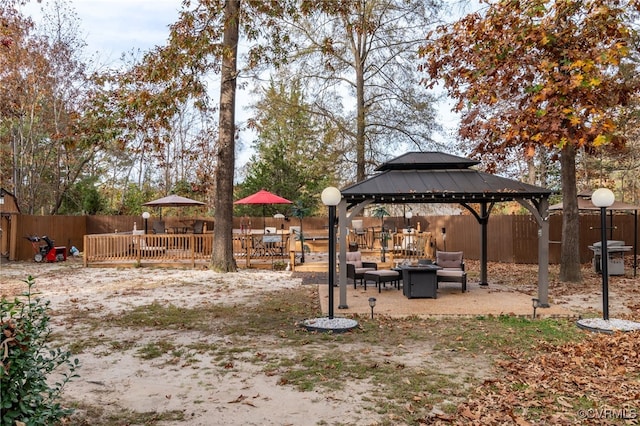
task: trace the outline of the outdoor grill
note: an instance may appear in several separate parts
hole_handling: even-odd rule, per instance
[[[631,250],[633,246],[626,246],[624,241],[608,240],[607,243],[608,271],[609,275],[625,275],[624,264],[624,253]],[[598,273],[602,272],[601,266],[602,248],[602,243],[599,241],[588,247],[594,252],[593,264],[594,272]]]

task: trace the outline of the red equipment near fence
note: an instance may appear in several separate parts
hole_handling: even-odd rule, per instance
[[[66,246],[55,246],[54,241],[46,236],[39,237],[37,236],[27,236],[26,239],[31,242],[34,253],[34,260],[39,263],[44,261],[51,262],[66,261],[67,257],[67,253]],[[41,244],[42,241],[46,244]]]

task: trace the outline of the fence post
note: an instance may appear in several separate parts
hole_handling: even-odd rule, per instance
[[[88,236],[84,234],[83,239],[84,254],[83,257],[83,267],[87,268],[88,262],[89,247],[88,242]]]
[[[246,268],[250,268],[250,257],[253,246],[253,239],[251,234],[247,234],[247,239],[248,237],[245,247],[246,245]]]
[[[192,268],[195,268],[195,247],[196,249],[195,242],[195,234],[190,234],[190,244],[191,252]]]

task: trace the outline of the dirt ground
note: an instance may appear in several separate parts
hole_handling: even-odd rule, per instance
[[[68,384],[65,390],[65,397],[88,404],[142,411],[181,410],[189,414],[189,425],[269,425],[346,424],[362,425],[377,424],[380,420],[373,411],[364,411],[360,408],[367,391],[366,384],[347,384],[345,389],[327,394],[297,391],[291,387],[275,385],[276,378],[265,375],[255,364],[238,361],[232,374],[217,377],[214,369],[205,367],[217,361],[203,356],[195,369],[164,361],[145,361],[126,351],[116,358],[105,355],[105,347],[81,353],[81,378]],[[239,304],[250,306],[252,297],[269,291],[316,284],[326,284],[326,274],[245,270],[231,274],[218,274],[207,270],[83,268],[79,259],[54,264],[10,263],[0,264],[0,293],[5,296],[17,295],[25,290],[24,279],[30,275],[36,278],[36,291],[51,302],[53,331],[80,333],[87,332],[79,326],[69,327],[64,320],[64,310],[82,307],[107,314],[158,301],[184,307],[194,307],[201,303]],[[442,287],[437,299],[405,299],[397,289],[386,288],[380,293],[370,286],[367,291],[348,286],[349,309],[335,313],[369,313],[368,297],[377,297],[376,313],[390,315],[462,315],[501,314],[532,315],[532,299],[536,294],[536,282],[531,278],[534,265],[490,265],[489,275],[491,283],[488,288],[480,288],[476,283],[478,265],[471,262],[467,268],[470,272],[469,291],[462,295],[458,286]],[[551,309],[538,309],[538,315],[579,317],[598,314],[601,310],[601,277],[584,267],[584,283],[571,285],[557,282],[557,269],[552,267],[550,289]],[[629,271],[625,277],[612,277],[610,285],[610,314],[638,319],[640,308],[638,280]],[[164,331],[161,338],[179,341],[204,339],[196,333]],[[142,343],[159,338],[157,330],[141,331],[127,339]],[[319,285],[319,293],[324,313],[327,308],[327,286]],[[481,364],[475,364],[467,374],[489,374]],[[208,343],[215,339],[221,345],[232,344],[223,336],[207,336]],[[164,421],[163,425],[185,424],[185,421]],[[92,333],[109,333],[108,325]],[[336,287],[336,302],[340,291]],[[429,348],[415,348],[427,352]]]

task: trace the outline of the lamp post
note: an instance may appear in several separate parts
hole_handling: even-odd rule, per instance
[[[281,213],[278,213],[274,214],[273,218],[279,221],[280,221],[280,228],[283,234],[284,232],[284,223],[285,215]],[[277,234],[277,231],[276,232]]]
[[[148,232],[148,220],[150,217],[150,213],[146,211],[142,213],[142,217],[144,220],[144,229],[146,235]]]
[[[334,299],[333,295],[334,285],[334,280],[336,267],[335,238],[335,228],[336,206],[340,203],[342,196],[338,188],[332,187],[326,187],[321,194],[321,201],[329,208],[329,229],[328,256],[329,271],[328,280],[328,294],[329,300],[328,311],[329,319],[333,319],[334,313]]]
[[[441,230],[443,245],[443,251],[446,251],[446,228],[444,227],[442,227]]]
[[[407,228],[410,229],[411,227],[411,219],[413,215],[412,211],[407,211],[405,214],[405,216],[407,220]]]
[[[600,208],[601,222],[601,264],[602,282],[603,304],[603,320],[609,320],[608,285],[608,259],[606,227],[606,209],[612,205],[615,200],[615,197],[612,191],[606,188],[601,188],[594,191],[591,198],[593,205]]]

